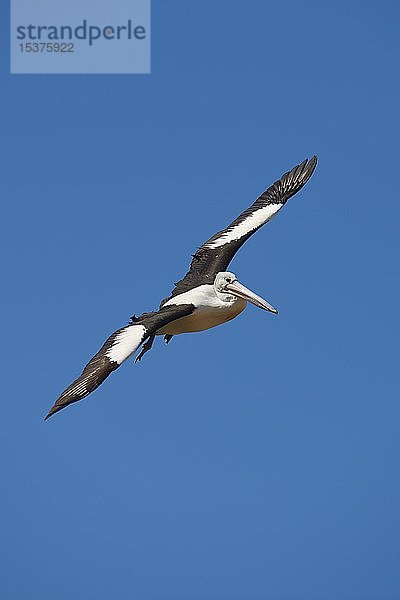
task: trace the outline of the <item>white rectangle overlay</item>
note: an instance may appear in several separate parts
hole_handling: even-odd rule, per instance
[[[11,20],[10,41],[11,73],[30,74],[77,74],[81,73],[118,74],[149,74],[151,69],[150,56],[150,43],[151,9],[150,0],[34,0],[11,0]]]

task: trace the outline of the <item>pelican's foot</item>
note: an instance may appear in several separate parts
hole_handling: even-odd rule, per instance
[[[134,363],[140,362],[145,353],[151,349],[156,335],[152,334],[148,339],[142,347],[141,351],[140,352],[135,359]]]

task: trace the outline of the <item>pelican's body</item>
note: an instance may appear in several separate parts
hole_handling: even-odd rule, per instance
[[[194,255],[190,268],[182,280],[177,283],[170,296],[161,302],[159,310],[131,317],[131,322],[113,333],[88,363],[81,374],[60,396],[47,415],[46,419],[66,406],[83,398],[96,389],[111,372],[115,370],[143,344],[142,350],[136,358],[136,363],[150,349],[156,336],[163,335],[167,342],[174,336],[179,334],[203,331],[230,321],[241,313],[249,302],[264,310],[277,313],[276,309],[265,300],[241,284],[233,273],[226,270],[235,253],[252,234],[274,217],[290,197],[297,193],[310,178],[316,167],[317,160],[314,156],[310,161],[306,160],[284,175],[264,192],[257,200],[226,228],[218,232],[200,247]]]
[[[215,291],[214,286],[209,284],[200,286],[182,294],[170,300],[164,306],[180,303],[181,304],[192,304],[196,307],[193,313],[187,316],[180,318],[169,323],[156,332],[156,336],[165,334],[170,335],[203,331],[219,325],[231,320],[240,314],[245,308],[247,303],[244,299],[228,294],[219,294]]]

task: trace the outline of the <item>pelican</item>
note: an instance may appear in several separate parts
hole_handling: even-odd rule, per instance
[[[249,302],[262,309],[276,314],[278,311],[272,305],[239,282],[235,274],[226,270],[235,254],[248,238],[274,217],[291,196],[295,195],[310,179],[317,165],[317,157],[313,156],[310,160],[306,159],[284,175],[258,197],[256,201],[236,218],[231,224],[208,239],[195,253],[188,272],[175,286],[169,297],[162,300],[158,311],[144,313],[139,316],[133,316],[128,324],[111,334],[100,349],[87,364],[78,378],[64,390],[46,416],[45,420],[65,407],[82,399],[94,391],[106,378],[143,345],[135,361],[140,361],[145,353],[151,348],[156,336],[163,335],[167,344],[175,335],[206,330],[231,320],[240,314]]]

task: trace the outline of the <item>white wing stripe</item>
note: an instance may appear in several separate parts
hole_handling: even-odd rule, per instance
[[[284,204],[270,204],[256,211],[250,215],[240,223],[228,231],[223,233],[219,238],[207,244],[207,248],[216,248],[224,245],[228,243],[239,239],[271,219],[279,210]]]
[[[106,351],[105,355],[112,361],[117,362],[119,365],[125,360],[137,349],[146,335],[147,329],[142,325],[130,325],[118,333],[115,338],[111,347]]]

